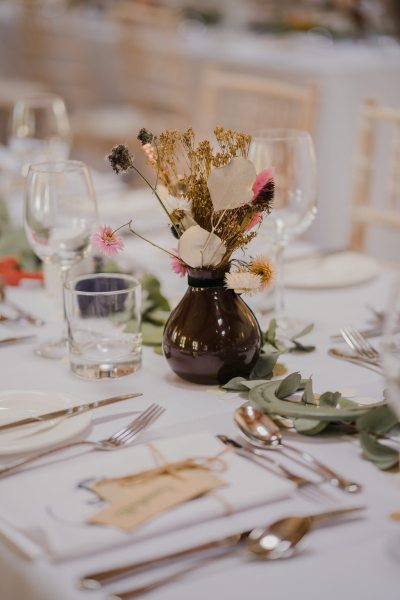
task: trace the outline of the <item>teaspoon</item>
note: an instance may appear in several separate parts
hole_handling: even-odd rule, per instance
[[[282,435],[278,427],[270,418],[257,408],[251,405],[243,405],[236,410],[234,414],[234,419],[243,435],[253,444],[264,449],[271,448],[282,448],[287,450],[300,456],[309,468],[325,476],[332,484],[349,493],[354,493],[362,490],[362,486],[343,477],[321,462],[310,454],[301,450],[289,444],[283,442]]]
[[[209,564],[213,563],[217,560],[224,558],[235,550],[242,551],[243,544],[250,553],[263,560],[272,560],[290,557],[301,540],[311,529],[315,523],[325,520],[333,519],[341,515],[362,510],[366,507],[359,506],[328,511],[306,516],[290,516],[279,520],[264,529],[257,528],[249,532],[244,532],[238,536],[236,543],[227,547],[226,551],[216,556],[203,558],[171,574],[141,586],[118,592],[113,593],[107,597],[107,600],[131,600],[144,594],[159,588]],[[103,577],[99,582],[99,573],[94,581],[101,583],[96,588],[108,581]],[[88,579],[82,579],[80,587],[87,587],[81,585]],[[183,553],[176,553],[172,558],[178,555],[182,557]],[[221,542],[228,540],[233,540],[233,538],[227,538]],[[126,570],[124,575],[130,574]],[[186,553],[191,553],[190,548]],[[165,556],[162,560],[169,558]]]

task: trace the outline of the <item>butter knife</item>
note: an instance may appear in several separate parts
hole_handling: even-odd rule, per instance
[[[41,415],[30,417],[20,420],[0,425],[0,431],[2,431],[25,425],[36,423],[53,419],[66,416],[67,417],[74,415],[79,414],[104,406],[126,400],[135,397],[142,396],[142,393],[131,393],[133,394],[121,395],[89,403],[83,404],[65,409],[55,411]]]

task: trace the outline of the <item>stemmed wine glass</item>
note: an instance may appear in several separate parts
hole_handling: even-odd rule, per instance
[[[291,240],[305,232],[315,218],[316,212],[316,162],[313,144],[310,134],[305,131],[286,129],[266,129],[253,132],[249,153],[249,158],[255,166],[257,173],[272,166],[272,173],[275,185],[275,192],[272,212],[263,222],[262,228],[265,235],[270,235],[274,244],[276,273],[274,293],[275,315],[279,326],[284,330],[291,329],[295,325],[285,318],[283,262],[284,249]]]
[[[36,255],[45,262],[57,264],[61,271],[63,282],[67,280],[70,267],[83,259],[90,250],[91,234],[96,226],[97,218],[97,205],[90,173],[86,165],[80,161],[69,160],[39,163],[31,165],[26,179],[25,192],[25,230],[29,243]],[[36,353],[47,358],[59,358],[64,355],[66,347],[66,339],[55,342],[47,342],[36,349]]]
[[[13,107],[9,145],[11,151],[19,161],[22,175],[26,176],[30,164],[41,162],[68,159],[71,143],[71,136],[70,125],[64,101],[59,97],[53,94],[42,93],[23,97],[17,100]]]
[[[400,276],[394,286],[391,293],[384,323],[382,342],[382,361],[386,384],[387,396],[388,400],[400,419]],[[398,532],[394,540],[393,549],[398,559],[400,559],[400,535]]]
[[[382,356],[389,400],[394,408],[400,416],[400,277],[394,286],[390,297],[384,325],[384,329],[382,341]]]

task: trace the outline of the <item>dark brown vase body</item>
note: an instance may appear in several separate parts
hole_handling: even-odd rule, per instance
[[[172,370],[183,379],[200,384],[223,384],[233,377],[249,375],[259,356],[261,344],[261,336],[258,322],[247,304],[234,292],[223,287],[225,271],[215,271],[199,269],[190,269],[188,281],[189,285],[187,292],[171,314],[165,326],[163,341],[164,354]]]

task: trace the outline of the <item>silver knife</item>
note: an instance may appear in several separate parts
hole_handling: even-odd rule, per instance
[[[70,416],[86,412],[97,408],[143,395],[142,393],[134,393],[130,394],[117,396],[94,402],[84,404],[36,416],[0,425],[0,431],[2,431],[21,426],[49,420],[65,416]]]

